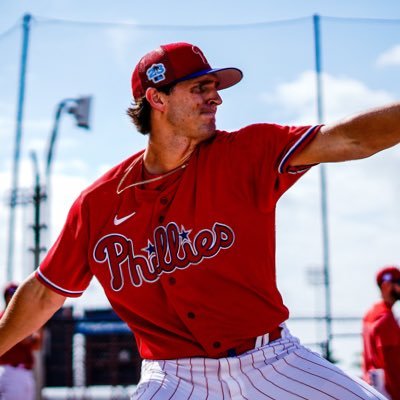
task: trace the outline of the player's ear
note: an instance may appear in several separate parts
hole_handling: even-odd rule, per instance
[[[165,102],[164,94],[156,89],[154,88],[148,88],[146,91],[145,96],[151,107],[157,110],[162,111],[164,110]]]

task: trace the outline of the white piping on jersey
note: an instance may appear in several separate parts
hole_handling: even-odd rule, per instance
[[[38,268],[37,271],[41,278],[50,285],[59,290],[66,293],[73,294],[81,294],[85,291],[71,291],[63,288],[57,285],[44,276],[42,272],[41,273],[40,268]]]
[[[305,140],[316,128],[320,126],[321,125],[315,125],[311,127],[310,127],[300,138],[297,142],[293,144],[291,148],[290,148],[282,159],[278,167],[278,172],[280,173],[284,173],[283,168],[285,164],[287,161],[298,148]],[[289,171],[290,174],[295,174],[300,173],[305,171],[310,168],[309,167],[305,167],[296,171]]]

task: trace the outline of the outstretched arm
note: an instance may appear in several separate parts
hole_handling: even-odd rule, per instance
[[[400,103],[390,105],[370,110],[345,119],[334,124],[323,126],[312,142],[297,154],[293,155],[293,158],[289,161],[291,166],[307,165],[325,162],[335,162],[366,158],[382,150],[393,146],[400,142]]]
[[[24,281],[13,296],[3,316],[0,320],[0,356],[12,347],[43,326],[60,307],[64,304],[66,297],[60,295],[49,289],[39,282],[33,274]]]

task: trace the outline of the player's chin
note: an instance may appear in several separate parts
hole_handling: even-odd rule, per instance
[[[202,124],[199,130],[200,134],[205,138],[206,138],[210,137],[214,135],[216,130],[216,126],[215,121],[214,122],[210,122],[206,124]]]

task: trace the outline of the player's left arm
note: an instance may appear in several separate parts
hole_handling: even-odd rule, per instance
[[[21,284],[8,305],[4,314],[0,320],[0,355],[1,355],[33,333],[38,331],[64,303],[67,298],[44,286],[33,274]]]
[[[382,107],[372,109],[340,121],[336,123],[323,126],[313,140],[303,149],[293,155],[289,162],[291,166],[296,166],[307,165],[325,162],[335,162],[366,158],[380,151],[393,146],[400,142],[400,102]]]

